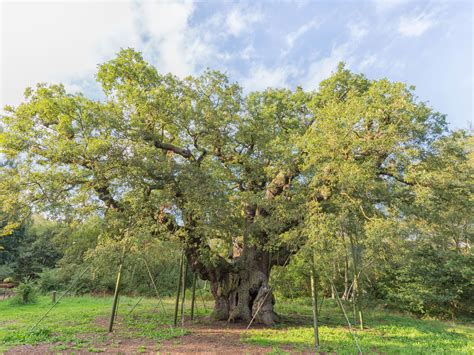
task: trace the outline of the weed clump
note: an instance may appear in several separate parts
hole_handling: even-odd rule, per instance
[[[23,282],[19,284],[16,290],[16,294],[13,298],[11,302],[15,304],[23,304],[21,305],[36,303],[38,294],[37,288],[33,282],[29,279],[25,278]]]

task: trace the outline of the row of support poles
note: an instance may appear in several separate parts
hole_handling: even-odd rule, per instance
[[[178,322],[178,311],[181,310],[181,326],[184,327],[185,313],[186,282],[186,278],[188,270],[188,265],[183,251],[180,261],[179,271],[179,275],[175,305],[174,316],[174,326],[177,326]],[[117,275],[113,301],[111,315],[108,330],[109,333],[113,331],[114,321],[116,320],[119,300],[119,294],[123,265],[123,259],[122,257]],[[158,291],[157,287],[146,259],[144,259],[145,265],[156,294],[165,315],[166,313],[165,308]],[[197,306],[195,300],[197,275],[193,274],[191,309],[191,320],[194,320],[194,310]],[[128,314],[128,316],[143,298],[142,296],[139,300]],[[181,309],[179,306],[180,298],[181,296]]]
[[[184,320],[185,316],[184,313],[185,307],[184,309],[185,304],[186,288],[186,283],[188,267],[188,264],[185,258],[184,261],[184,272],[182,276],[182,292],[181,311],[181,326],[184,327]]]
[[[316,254],[313,250],[313,254],[310,263],[310,282],[311,286],[312,308],[313,317],[314,339],[314,346],[315,352],[318,352],[320,347],[319,338],[319,326],[318,317],[321,311],[323,298],[320,305],[318,311],[318,288],[317,290],[318,279],[316,269],[317,262],[316,261]],[[336,288],[334,284],[331,279],[328,279],[330,283],[332,291],[336,298],[337,302],[348,325],[351,334],[354,340],[358,353],[358,354],[362,354],[362,352],[355,334],[353,331],[352,326],[348,318],[345,310]]]
[[[181,326],[184,327],[185,313],[186,286],[188,270],[188,264],[183,250],[180,261],[179,272],[175,304],[174,317],[174,326],[176,327],[178,324],[178,313],[180,310],[181,322]],[[197,305],[195,301],[196,294],[197,274],[193,273],[192,289],[191,290],[192,293],[191,298],[191,320],[194,320],[194,310],[197,309]],[[203,303],[205,308],[204,300],[203,298]],[[180,298],[181,300],[181,306],[180,303]]]

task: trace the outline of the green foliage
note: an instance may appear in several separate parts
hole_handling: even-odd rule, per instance
[[[4,281],[2,282],[7,283],[14,283],[14,279],[12,277],[8,277],[2,280]]]
[[[420,315],[449,317],[453,318],[458,314],[473,314],[474,274],[472,267],[474,260],[473,256],[469,254],[460,254],[450,250],[440,250],[429,245],[422,247],[414,247],[413,251],[403,263],[386,274],[378,283],[378,287],[383,288],[384,296],[392,307],[409,311]]]
[[[63,280],[60,276],[61,269],[43,269],[43,271],[38,275],[37,284],[40,291],[44,293],[55,290],[60,290],[64,288]]]
[[[5,344],[9,343],[14,344],[32,344],[32,345],[50,341],[52,340],[52,333],[53,333],[51,329],[47,327],[38,327],[32,331],[28,330],[29,331],[14,331],[7,335],[1,339],[1,343]]]
[[[12,277],[18,281],[26,277],[35,279],[43,268],[53,268],[62,255],[55,240],[62,229],[61,225],[46,220],[35,216],[29,224],[26,223],[9,235],[0,239],[0,245],[4,246],[0,253],[0,277]]]
[[[2,280],[9,279],[13,280],[15,279],[11,276],[15,273],[14,272],[13,268],[9,265],[0,265],[0,279]]]

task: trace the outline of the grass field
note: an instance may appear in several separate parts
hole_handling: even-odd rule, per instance
[[[195,329],[172,328],[173,299],[164,299],[165,315],[155,299],[145,297],[129,316],[128,314],[139,298],[121,297],[119,307],[116,329],[112,338],[107,334],[108,317],[112,301],[110,297],[100,297],[86,296],[64,298],[58,305],[33,332],[28,330],[47,310],[51,305],[50,297],[39,297],[37,304],[25,305],[15,305],[8,301],[0,301],[0,353],[13,347],[25,344],[50,344],[49,351],[62,351],[101,352],[109,350],[141,352],[160,351],[160,343],[176,337],[177,344]],[[379,310],[366,310],[367,329],[354,331],[363,353],[411,354],[474,354],[474,328],[472,324],[422,320],[405,315],[400,315]],[[301,300],[293,302],[287,301],[277,303],[277,312],[282,315],[282,323],[270,329],[264,328],[253,329],[246,331],[242,328],[238,331],[239,340],[244,345],[260,346],[275,353],[306,351],[311,350],[312,344],[311,311],[308,302]],[[355,343],[337,307],[330,301],[324,301],[321,313],[320,339],[322,352],[335,352],[339,354],[349,354],[356,353]],[[207,312],[203,307],[203,302],[199,299],[198,308],[198,322],[207,314],[212,306],[211,302],[207,302]],[[126,343],[134,341],[128,351],[123,350]]]

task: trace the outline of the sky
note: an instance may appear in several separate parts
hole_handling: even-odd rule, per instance
[[[71,93],[82,92],[91,98],[101,98],[101,91],[94,79],[97,65],[113,58],[120,48],[131,47],[142,52],[145,58],[164,74],[170,72],[180,77],[200,74],[207,68],[220,70],[242,85],[245,92],[273,87],[295,88],[300,85],[306,90],[316,90],[321,80],[330,76],[341,60],[353,71],[364,73],[371,79],[386,78],[415,86],[419,100],[427,102],[437,111],[446,114],[451,129],[470,128],[473,123],[474,80],[473,71],[473,3],[469,1],[411,1],[407,0],[327,1],[158,1],[0,1],[1,31],[0,59],[1,75],[0,107],[21,103],[25,88],[39,82],[57,83],[62,82]]]

